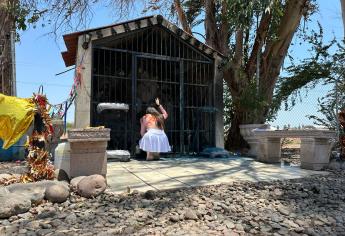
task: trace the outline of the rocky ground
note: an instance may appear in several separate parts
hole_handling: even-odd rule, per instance
[[[47,202],[32,208],[29,212],[0,221],[0,235],[345,235],[345,171],[337,171],[325,176],[315,176],[308,178],[284,181],[252,183],[248,182],[236,182],[230,185],[224,185],[210,186],[169,191],[140,193],[134,192],[127,194],[118,195],[107,192],[93,199],[86,199],[72,194],[67,202],[60,204],[54,204]]]
[[[19,174],[23,173],[27,169],[26,167],[26,163],[23,161],[20,161],[16,162],[0,162],[0,174],[5,174],[3,173],[10,174]]]
[[[300,149],[294,148],[282,148],[281,153],[281,161],[282,161],[284,165],[296,166],[300,166],[301,162],[300,161]]]

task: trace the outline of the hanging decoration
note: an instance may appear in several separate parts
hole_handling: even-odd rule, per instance
[[[45,179],[54,179],[54,167],[50,160],[50,154],[45,150],[47,141],[54,132],[52,124],[50,115],[49,114],[50,106],[46,97],[43,93],[43,86],[42,89],[38,94],[34,94],[33,100],[36,105],[37,109],[37,116],[33,133],[30,137],[27,146],[28,154],[26,159],[29,169],[28,173],[21,176],[21,182],[30,182],[37,181]]]
[[[54,167],[50,160],[50,154],[45,150],[47,141],[53,133],[53,128],[50,115],[49,114],[50,106],[46,97],[43,93],[43,87],[41,86],[39,90],[38,94],[33,94],[33,97],[29,99],[36,107],[35,111],[34,130],[32,134],[29,138],[26,147],[27,151],[26,162],[28,168],[28,172],[23,174],[19,177],[14,177],[1,181],[0,184],[6,185],[18,182],[24,182],[22,183],[37,181],[47,179],[54,179]]]

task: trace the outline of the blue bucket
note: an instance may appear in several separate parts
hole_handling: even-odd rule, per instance
[[[25,134],[19,141],[6,150],[2,148],[3,142],[0,138],[0,162],[3,161],[21,161],[25,159],[25,144],[27,137]]]

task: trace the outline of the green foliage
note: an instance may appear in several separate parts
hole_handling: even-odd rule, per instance
[[[257,122],[257,118],[261,113],[262,115],[262,110],[266,108],[268,104],[268,103],[260,94],[258,91],[256,81],[251,80],[247,86],[244,89],[241,95],[239,102],[239,107],[241,107],[243,113],[244,111],[246,115],[243,122],[248,124],[252,123]]]
[[[6,9],[10,14],[14,16],[15,20],[15,25],[16,29],[25,31],[28,27],[30,25],[36,26],[36,24],[39,20],[47,11],[48,10],[39,10],[34,2],[26,3],[22,3],[18,1],[19,2],[13,1],[17,3],[7,5],[6,8],[8,9]]]
[[[197,25],[201,24],[204,20],[205,19],[199,19],[198,21],[198,18],[202,12],[203,10],[203,5],[204,1],[202,0],[188,0],[183,2],[183,8],[186,9],[186,14],[188,23],[191,25],[191,29],[192,28]]]
[[[330,129],[335,129],[339,125],[337,121],[337,113],[345,109],[345,74],[344,70],[345,54],[345,42],[343,41],[338,43],[334,54],[329,56],[332,58],[332,63],[330,69],[330,78],[325,81],[324,84],[330,84],[334,87],[326,95],[318,100],[318,105],[319,107],[318,112],[322,114],[323,117],[312,115],[308,116],[308,118],[312,119],[316,125],[320,125],[328,127]]]
[[[337,114],[336,110],[337,102],[340,103],[337,105],[341,108],[344,108],[344,100],[345,102],[344,89],[342,92],[338,91],[335,90],[337,89],[332,89],[326,96],[318,99],[318,105],[319,107],[318,112],[322,114],[324,116],[323,117],[312,115],[307,116],[308,118],[313,120],[314,124],[324,126],[330,129],[331,129],[335,130],[338,125],[337,120]],[[339,96],[339,98],[338,99],[335,97]]]
[[[311,57],[304,59],[297,65],[293,63],[285,69],[288,75],[279,77],[277,82],[275,91],[268,118],[270,120],[274,119],[282,104],[285,104],[285,110],[289,110],[293,108],[296,103],[296,100],[302,97],[300,95],[302,91],[307,91],[314,88],[318,84],[332,79],[332,72],[334,64],[335,55],[330,54],[330,50],[333,45],[334,47],[337,41],[333,40],[326,44],[323,41],[323,31],[321,26],[319,23],[319,32],[311,31],[310,35],[305,37],[305,40],[311,47],[310,51]]]
[[[241,0],[227,0],[229,7],[226,17],[231,24],[234,29],[237,28],[243,29],[252,28],[252,25],[257,23],[259,17],[260,17],[266,12],[272,12],[276,16],[282,16],[283,11],[283,7],[281,3],[283,1],[275,0],[255,0],[251,1]]]

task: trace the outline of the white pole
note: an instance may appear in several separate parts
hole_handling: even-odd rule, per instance
[[[12,96],[16,96],[17,95],[16,84],[16,70],[15,53],[15,40],[16,32],[14,28],[12,31],[11,29],[11,53],[12,75],[12,82],[11,80],[12,88]]]

